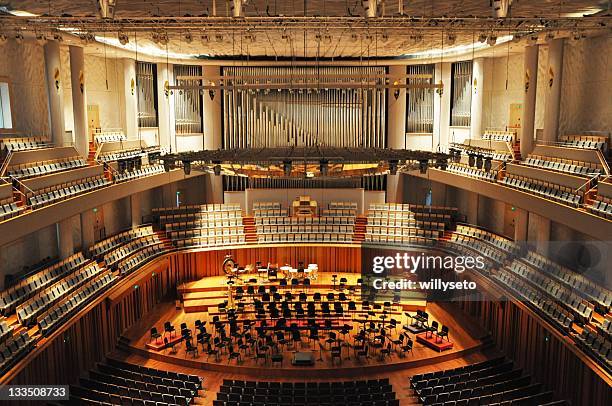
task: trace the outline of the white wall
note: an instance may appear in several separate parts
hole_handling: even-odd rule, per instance
[[[299,196],[310,196],[311,199],[317,201],[319,211],[328,207],[329,202],[356,202],[358,206],[358,212],[363,212],[365,201],[364,189],[358,188],[354,189],[247,189],[245,193],[245,204],[248,212],[252,212],[253,203],[258,202],[281,202],[282,207],[290,210],[292,202]]]
[[[495,58],[486,58],[485,66],[484,81],[485,79],[483,109],[483,129],[490,128],[506,129],[509,123],[509,106],[514,103],[522,104],[524,93],[524,54],[519,54]],[[506,90],[506,76],[508,80],[508,85]]]
[[[44,54],[43,47],[33,40],[25,40],[21,44],[12,39],[0,45],[0,77],[8,78],[11,87],[10,89],[15,130],[26,135],[41,136],[50,136],[48,101],[45,74]]]

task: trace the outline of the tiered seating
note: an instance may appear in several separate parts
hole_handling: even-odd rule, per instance
[[[160,152],[160,148],[155,146],[152,147],[145,147],[132,149],[118,150],[114,150],[109,152],[105,152],[98,154],[96,158],[99,162],[108,163],[115,161],[130,159],[147,156],[149,153]]]
[[[446,167],[449,172],[455,173],[466,176],[484,180],[492,182],[496,181],[498,175],[498,171],[494,170],[486,171],[475,167],[471,167],[468,165],[457,163],[451,163]]]
[[[463,144],[457,143],[452,143],[451,147],[462,152],[463,155],[467,156],[475,147],[479,148],[480,153],[486,158],[490,158],[496,161],[509,162],[513,160],[512,151],[508,150],[508,146],[505,142],[477,139],[468,139],[470,140],[465,140]]]
[[[509,254],[518,254],[520,250],[519,245],[510,240],[484,230],[467,225],[458,225],[456,231],[456,232],[464,235],[473,237],[486,242],[499,249]]]
[[[34,296],[17,307],[16,312],[19,320],[25,327],[36,323],[37,317],[57,302],[70,295],[81,286],[101,273],[102,270],[95,261],[85,266],[79,268],[62,279],[41,291]]]
[[[606,196],[598,195],[596,199],[592,203],[591,205],[587,205],[586,208],[592,213],[597,215],[608,219],[612,219],[612,199]]]
[[[400,404],[387,378],[364,381],[326,382],[272,382],[260,381],[224,380],[217,395],[217,399],[213,401],[213,406],[228,406],[240,404],[269,405],[277,404],[288,405],[336,405],[359,406],[373,405],[382,406],[395,406]]]
[[[81,378],[78,385],[70,386],[70,400],[63,403],[71,405],[125,404],[134,405],[180,405],[185,406],[193,403],[202,388],[202,379],[198,376],[179,373],[136,365],[112,359],[108,359],[106,363],[99,363],[96,370],[91,370],[88,377]]]
[[[343,242],[352,242],[352,239],[354,231],[355,217],[335,217],[330,217],[266,217],[262,218],[260,223],[256,223],[256,228],[259,242],[274,242],[295,241],[322,242],[326,241]]]
[[[530,154],[525,160],[521,162],[524,165],[546,169],[554,171],[567,173],[580,176],[592,177],[601,173],[602,169],[599,165],[592,163],[554,157],[541,156]]]
[[[69,170],[86,166],[87,162],[79,156],[75,156],[71,157],[38,162],[29,162],[24,164],[20,164],[7,167],[6,175],[18,179],[25,179]]]
[[[416,375],[411,378],[410,382],[415,394],[419,399],[420,403],[427,405],[487,405],[491,404],[518,405],[543,405],[553,401],[553,392],[544,392],[541,384],[531,384],[531,376],[524,376],[521,369],[514,369],[513,363],[502,358],[491,360],[452,369]],[[566,402],[554,402],[559,406]]]
[[[0,152],[5,153],[21,151],[37,149],[48,148],[52,146],[50,142],[40,137],[21,137],[17,138],[8,138],[0,139]]]
[[[127,181],[164,172],[164,168],[163,165],[150,165],[152,166],[147,166],[136,169],[132,171],[126,171],[122,173],[118,173],[114,175],[114,179],[116,183],[124,182]]]
[[[504,142],[513,143],[516,138],[516,132],[504,131],[500,131],[487,129],[484,133],[482,137],[483,140],[501,141]]]
[[[558,141],[562,146],[585,149],[595,149],[606,150],[608,145],[608,136],[586,135],[565,135],[563,136],[559,136]]]
[[[94,135],[94,140],[96,145],[99,145],[103,143],[114,142],[122,142],[128,139],[122,131],[104,131]]]
[[[101,258],[105,254],[121,245],[142,237],[149,236],[154,234],[152,226],[144,226],[126,231],[101,241],[89,248],[89,253],[92,257]]]
[[[140,249],[130,256],[126,257],[117,263],[117,268],[120,272],[122,276],[127,274],[152,259],[164,253],[166,248],[164,243],[160,242],[149,245],[140,247]]]
[[[323,209],[321,212],[321,216],[357,216],[357,202],[330,202],[327,209]]]
[[[7,183],[0,185],[0,222],[11,218],[21,213],[23,207],[17,205],[13,197],[13,190],[12,185]]]
[[[450,242],[464,246],[475,252],[488,258],[498,264],[504,263],[506,259],[507,253],[501,249],[487,243],[476,237],[475,237],[453,232],[451,236]],[[451,246],[451,250],[455,248]]]
[[[105,178],[102,165],[98,165],[55,174],[24,181],[22,192],[25,194],[27,203],[31,205],[34,210],[50,204],[56,203],[63,200],[107,186],[111,184],[109,180]]]
[[[0,343],[1,343],[5,342],[8,338],[12,336],[13,328],[13,327],[8,324],[6,318],[0,316]]]
[[[539,270],[549,277],[554,279],[588,300],[593,303],[601,314],[606,314],[612,305],[612,292],[602,286],[591,281],[582,275],[569,269],[565,268],[534,252],[529,251],[522,260],[522,261]]]
[[[576,341],[580,348],[592,357],[609,372],[612,372],[612,329],[610,326],[610,320],[608,317],[605,322],[606,328],[596,330],[585,327],[580,335],[576,336]]]
[[[125,245],[121,245],[103,255],[103,259],[106,265],[111,268],[115,268],[119,262],[129,257],[135,253],[145,249],[147,247],[161,243],[161,239],[155,234],[138,237],[132,240]]]
[[[592,316],[595,307],[587,301],[582,299],[571,290],[552,280],[539,271],[535,270],[520,262],[515,260],[511,264],[507,269],[527,281],[535,288],[550,296],[551,299],[555,299],[559,301],[577,317],[575,318],[583,323],[588,323]]]
[[[0,374],[4,374],[8,370],[18,361],[28,353],[35,345],[34,339],[29,336],[27,332],[23,331],[7,339],[4,343],[0,344]]]
[[[569,187],[516,175],[508,174],[500,181],[507,186],[514,188],[565,204],[576,207],[580,205],[583,200],[584,193],[581,191],[577,192],[573,189]]]
[[[288,215],[287,209],[283,209],[279,202],[254,202],[253,205],[253,215],[256,219],[256,224],[260,219],[260,217],[279,217]]]
[[[38,324],[39,330],[44,337],[64,324],[67,320],[99,295],[115,283],[118,278],[110,271],[106,270],[99,273],[71,294],[64,297],[48,310],[40,316]]]
[[[15,311],[16,307],[40,291],[66,276],[82,265],[86,261],[81,252],[36,273],[8,288],[0,294],[0,311],[3,315],[7,315]]]
[[[279,210],[283,207],[282,206],[280,202],[254,202],[253,205],[253,210],[262,210],[260,211],[267,210]]]

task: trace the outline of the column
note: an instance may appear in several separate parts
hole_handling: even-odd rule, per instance
[[[528,223],[529,215],[528,211],[520,208],[515,208],[514,231],[514,240],[517,242],[523,242],[527,240],[528,230]]]
[[[387,147],[393,149],[406,149],[406,130],[405,126],[406,118],[406,91],[403,87],[402,89],[389,89],[387,93],[388,107],[388,132],[388,143]],[[402,203],[401,176],[398,174],[394,175],[387,175],[387,187],[386,196],[387,202],[393,202]],[[389,73],[391,76],[390,82],[404,82],[406,74],[406,66],[402,65],[389,66]],[[392,77],[397,75],[398,79]]]
[[[89,210],[80,214],[81,227],[82,239],[82,249],[85,250],[94,245],[95,241],[95,235],[94,231],[95,225],[95,215],[93,210]]]
[[[438,143],[443,147],[448,146],[450,142],[453,142],[453,137],[450,131],[451,75],[451,63],[435,63],[435,80],[436,84],[443,83],[443,89],[436,89],[434,95],[434,118],[432,147],[434,151]],[[462,139],[456,139],[455,142],[462,142]]]
[[[523,159],[533,150],[534,142],[534,132],[537,85],[538,61],[539,45],[534,45],[525,47],[524,68],[524,92],[522,110],[520,142],[520,152]]]
[[[467,223],[477,225],[478,223],[479,194],[478,193],[472,192],[468,192],[468,204]]]
[[[159,63],[157,65],[157,75],[158,111],[158,122],[159,142],[160,146],[168,149],[174,151],[172,140],[175,136],[175,124],[174,101],[173,97],[170,96],[170,91],[165,88],[167,82],[169,86],[172,82],[172,74],[173,68],[171,64]]]
[[[74,253],[74,243],[72,233],[72,222],[70,218],[68,218],[56,223],[57,236],[58,244],[58,250],[61,260],[70,256]]]
[[[551,227],[551,220],[542,216],[530,213],[529,218],[531,222],[532,218],[534,222],[534,226],[536,233],[536,252],[547,257],[549,248]]]
[[[483,104],[484,94],[484,74],[485,58],[477,58],[473,60],[473,77],[471,101],[471,115],[470,138],[474,139],[478,139],[482,138],[482,132],[483,134],[482,125]]]
[[[141,193],[135,193],[130,196],[131,220],[132,227],[136,227],[140,225],[142,221],[141,195]]]
[[[221,107],[222,95],[220,90],[216,90],[213,98],[207,90],[203,97],[203,105],[204,125],[203,129],[204,137],[203,145],[205,150],[215,150],[221,148],[222,144],[222,134],[221,130],[222,124],[222,116]],[[206,176],[208,180],[205,185],[208,193],[207,200],[208,203],[223,203],[223,192],[222,177],[211,174]],[[221,71],[219,66],[203,66],[203,76],[206,78],[220,76]]]
[[[563,55],[564,39],[560,38],[549,42],[548,63],[548,67],[546,74],[548,81],[546,88],[545,110],[543,136],[543,142],[550,143],[557,141],[561,92],[563,61]]]
[[[80,155],[87,158],[89,153],[89,142],[87,116],[87,107],[85,83],[84,70],[84,49],[81,47],[69,45],[72,96],[74,128],[73,129],[75,146]]]
[[[63,95],[63,86],[61,80],[61,68],[60,47],[58,41],[47,41],[44,46],[45,69],[47,88],[51,137],[52,142],[57,146],[61,146],[64,144],[65,130],[64,116]]]
[[[125,110],[125,125],[124,130],[128,139],[138,139],[138,114],[137,105],[136,82],[136,75],[135,60],[128,58],[123,58],[123,94]]]

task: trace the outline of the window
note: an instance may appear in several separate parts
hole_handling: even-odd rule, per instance
[[[194,89],[183,89],[174,91],[175,111],[176,122],[175,126],[177,134],[195,134],[202,133],[202,94],[200,90],[196,88]],[[174,74],[176,85],[196,86],[200,85],[201,80],[178,80],[177,78],[181,76],[202,76],[201,66],[179,65],[174,65]]]
[[[157,94],[156,65],[151,63],[137,62],[136,67],[136,78],[138,93],[138,115],[139,127],[158,127],[157,120],[158,120],[157,113]]]
[[[434,99],[435,89],[431,88],[408,88],[406,93],[407,97],[407,122],[406,131],[409,133],[433,133]],[[407,66],[407,83],[410,85],[431,85],[435,83],[434,72],[434,65],[417,65],[413,66]]]
[[[0,130],[6,130],[4,129],[13,130],[13,124],[11,107],[10,98],[10,90],[9,83],[5,81],[0,80]]]
[[[451,126],[470,126],[471,120],[471,95],[472,73],[472,61],[465,61],[463,62],[457,62],[452,64],[451,79]]]

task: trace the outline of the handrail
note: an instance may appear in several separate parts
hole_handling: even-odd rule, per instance
[[[2,166],[0,166],[0,175],[2,175],[5,173],[9,163],[13,153],[14,152],[6,150],[8,151],[8,152],[2,164]]]
[[[597,148],[596,153],[601,163],[603,169],[606,175],[611,175],[610,166],[609,168],[608,162],[605,158],[602,151],[598,149]]]

